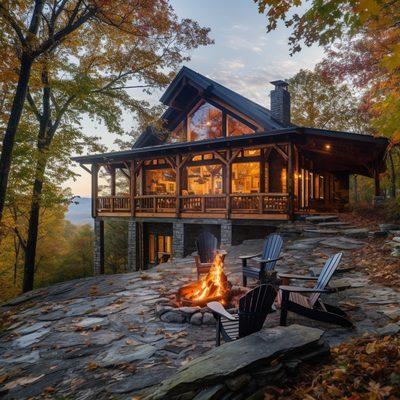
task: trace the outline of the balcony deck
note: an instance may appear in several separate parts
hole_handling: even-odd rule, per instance
[[[96,202],[96,215],[105,217],[110,216],[128,217],[132,216],[141,217],[174,218],[211,218],[244,219],[288,220],[288,199],[289,195],[286,193],[253,193],[251,194],[241,194],[197,195],[179,196],[179,198],[174,195],[143,195],[134,197],[133,202],[129,196],[109,196],[97,197]]]

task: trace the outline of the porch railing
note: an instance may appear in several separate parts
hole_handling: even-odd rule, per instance
[[[226,211],[226,195],[222,194],[220,195],[204,195],[196,196],[198,195],[180,196],[180,212],[211,212]]]
[[[144,195],[135,197],[135,207],[136,211],[143,212],[159,213],[166,212],[172,212],[176,210],[176,196],[172,195]]]
[[[241,213],[286,213],[288,210],[288,194],[282,193],[256,193],[252,194],[230,194],[230,208],[232,212]]]
[[[126,196],[103,196],[101,197],[97,197],[97,210],[101,212],[129,212],[131,209],[131,201],[130,197]]]
[[[288,213],[288,194],[282,193],[255,193],[253,194],[243,194],[197,195],[181,196],[178,198],[174,195],[144,195],[135,197],[135,211],[143,213],[170,213],[174,212],[185,213],[193,212],[202,213],[217,213],[226,212],[248,214],[257,213],[263,214],[272,213]],[[97,198],[97,211],[102,212],[127,212],[131,211],[131,199],[126,196],[107,196]]]

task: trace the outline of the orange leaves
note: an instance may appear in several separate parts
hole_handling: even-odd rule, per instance
[[[277,396],[266,388],[266,398],[270,400],[284,399],[303,400],[334,400],[338,399],[355,400],[394,400],[400,398],[400,335],[383,337],[367,336],[343,344],[331,350],[332,358],[328,365],[319,365],[303,366],[302,371],[298,376],[294,377],[292,382],[286,386],[282,397]]]

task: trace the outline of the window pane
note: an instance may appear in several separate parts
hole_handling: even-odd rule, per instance
[[[184,121],[180,122],[177,127],[172,131],[170,133],[167,139],[167,142],[170,143],[175,143],[182,142],[186,141],[186,135],[184,129]]]
[[[223,194],[222,165],[202,165],[204,166],[187,167],[188,191],[189,195]]]
[[[249,134],[254,133],[254,132],[255,131],[245,124],[241,122],[229,115],[227,115],[227,135],[230,136],[237,136],[245,134]]]
[[[176,175],[174,169],[159,169],[155,170],[145,170],[145,194],[175,194]]]
[[[195,111],[189,116],[189,124],[190,140],[194,141],[210,139],[222,137],[222,112],[218,109],[207,103],[204,103]]]
[[[245,157],[253,157],[260,156],[261,152],[260,153],[260,149],[253,149],[251,150],[244,150],[243,155]]]
[[[259,193],[260,175],[260,164],[257,162],[250,162],[248,163],[236,163],[232,164],[232,193]]]

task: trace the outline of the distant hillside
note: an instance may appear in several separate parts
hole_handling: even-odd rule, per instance
[[[80,197],[76,199],[70,206],[64,218],[74,224],[79,225],[85,224],[87,223],[92,224],[93,221],[91,217],[91,198]]]

